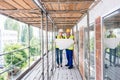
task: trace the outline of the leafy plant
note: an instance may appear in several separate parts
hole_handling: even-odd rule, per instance
[[[24,61],[27,58],[27,55],[25,50],[20,50],[20,51],[17,51],[12,53],[9,53],[7,55],[5,55],[6,67],[7,65],[11,64],[11,65],[16,65],[16,66],[21,68],[24,67],[27,64],[26,61]],[[5,46],[5,52],[8,52],[22,48],[22,46],[18,44],[9,45]],[[16,63],[20,62],[19,64]],[[22,63],[21,61],[23,61]],[[16,64],[17,64],[17,65]]]
[[[32,56],[38,55],[39,54],[38,51],[40,47],[39,40],[37,38],[33,37],[30,42],[30,51]]]
[[[2,76],[0,76],[0,80],[4,80],[4,77]]]

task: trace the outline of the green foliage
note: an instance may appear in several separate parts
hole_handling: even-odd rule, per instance
[[[34,37],[33,37],[30,42],[30,49],[31,55],[34,55],[32,56],[37,55],[40,53],[38,51],[40,47],[39,43],[40,43],[38,39]]]
[[[12,63],[12,65],[14,65],[21,61],[25,60],[27,57],[26,51],[25,50],[21,50],[19,51],[15,51],[17,52],[10,53],[6,55],[5,56],[6,65],[8,65]],[[12,44],[14,45],[9,45],[5,46],[5,52],[9,52],[14,50],[22,48],[22,46],[18,44]],[[26,65],[26,61],[25,61],[21,63],[17,65],[17,66],[21,68],[25,66]]]
[[[93,53],[94,49],[94,38],[91,38],[90,41],[90,51],[92,51]]]
[[[2,76],[0,76],[0,80],[4,80],[4,77]]]

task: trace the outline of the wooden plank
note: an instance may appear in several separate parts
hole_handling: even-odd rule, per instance
[[[51,80],[82,80],[81,76],[80,75],[79,71],[74,63],[74,68],[72,69],[68,69],[68,67],[64,66],[56,69],[56,71],[53,76]],[[63,56],[63,65],[65,65],[67,61],[66,59],[66,55],[64,53]]]
[[[0,4],[0,9],[4,9],[2,10],[6,9],[7,9],[7,8],[1,5]]]
[[[37,9],[37,7],[33,2],[32,0],[27,1],[29,0],[24,0],[24,2],[26,2],[31,8],[32,9]]]
[[[46,3],[45,6],[47,10],[52,10],[52,6],[50,4]]]
[[[59,10],[59,3],[53,4],[55,3],[49,5],[53,6],[52,7],[52,10]],[[49,9],[48,8],[48,10],[49,10]]]
[[[9,14],[10,16],[15,17],[21,17],[19,14],[15,13],[11,14]]]
[[[51,14],[51,16],[55,15],[57,17],[81,17],[82,14],[78,13],[76,13],[73,15],[73,13],[57,13],[55,14]],[[73,16],[71,16],[72,14]]]
[[[66,5],[63,4],[65,3],[61,3],[60,6],[60,10],[66,10]]]
[[[95,0],[78,0],[80,1],[76,0],[59,0],[59,3],[74,3],[87,2],[93,2]],[[42,2],[47,3],[58,3],[58,0],[41,0]]]
[[[14,2],[21,6],[25,9],[31,9],[31,8],[28,4],[23,1],[25,0],[18,0],[20,1],[16,0],[18,1],[14,0]]]
[[[0,0],[0,5],[8,9],[16,9],[14,6],[9,4],[2,0]]]
[[[25,9],[23,7],[12,0],[3,0],[6,2],[12,5],[17,9]]]
[[[38,63],[33,69],[29,71],[30,72],[25,75],[27,76],[24,76],[22,80],[30,79],[29,78],[30,76],[34,77],[35,75],[32,74],[37,70],[36,69],[40,68],[38,69],[40,69],[41,65],[41,63]],[[36,72],[36,73],[37,73],[38,72]]]
[[[77,16],[80,17],[82,16],[82,14],[76,13],[71,16],[75,17]]]
[[[86,9],[83,9],[79,10],[48,10],[48,13],[51,14],[57,14],[70,13],[75,13],[73,14],[77,13],[82,14],[80,13],[84,13],[88,10]]]
[[[24,15],[26,15],[28,17],[34,17],[29,13],[24,13]]]
[[[66,10],[73,10],[74,11],[75,4],[73,3],[69,4],[66,4]]]
[[[77,10],[86,9],[87,10],[93,2],[80,2],[82,3],[78,3],[76,4],[76,8]]]
[[[75,17],[69,16],[71,17],[51,17],[54,19],[59,19],[57,20],[63,19],[61,20],[66,19],[71,20],[75,19],[79,19],[81,18],[77,16]]]
[[[42,74],[41,76],[42,70],[42,65],[41,61],[26,75],[28,76],[26,76],[21,80],[42,80],[42,76],[41,78]],[[47,70],[47,57],[45,55],[44,60],[44,67],[45,73],[44,71],[45,80],[47,80],[46,76]],[[52,63],[51,58],[53,57],[49,56],[50,61],[49,59],[50,63],[49,64],[50,66],[51,61]],[[50,67],[50,69],[51,69],[51,68]]]

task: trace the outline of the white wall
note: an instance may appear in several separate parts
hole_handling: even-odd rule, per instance
[[[120,8],[120,0],[101,0],[95,7],[90,10],[89,15],[90,19],[90,23],[93,23],[98,16],[104,16],[116,9],[119,8]],[[86,15],[85,17],[81,19],[81,22],[80,20],[78,24],[80,28],[82,26],[87,26],[87,20]]]

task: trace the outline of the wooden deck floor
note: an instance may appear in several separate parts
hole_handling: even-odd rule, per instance
[[[74,63],[74,68],[72,69],[67,69],[69,68],[65,66],[65,65],[67,61],[66,62],[66,57],[64,53],[63,56],[63,67],[56,68],[56,70],[54,74],[51,79],[52,80],[82,80],[81,76],[78,69],[77,68],[77,67]]]
[[[56,71],[52,77],[51,80],[82,80],[82,79],[77,68],[75,67],[72,69],[68,69],[67,67],[63,67],[61,68],[57,68]]]
[[[106,54],[106,58],[105,63],[107,67],[105,68],[104,72],[105,76],[105,80],[120,80],[120,60],[117,56],[116,65],[115,67],[114,65],[110,66],[109,57],[109,56],[110,55]]]
[[[63,67],[57,68],[54,70],[53,75],[51,74],[52,64],[51,66],[52,58],[50,55],[52,54],[49,55],[49,59],[50,63],[49,64],[49,70],[50,68],[49,73],[50,77],[51,75],[50,79],[53,80],[82,80],[79,72],[75,64],[74,63],[74,68],[72,69],[68,69],[65,65],[66,61],[66,57],[64,52],[63,57]],[[28,72],[30,73],[28,73],[24,76],[22,80],[42,80],[42,63],[40,62],[30,71]],[[47,80],[47,76],[46,75],[47,71],[46,68],[47,70],[46,59],[47,59],[45,56],[44,61],[45,59],[44,64],[44,69],[45,67],[44,77],[45,75],[44,80]]]
[[[26,74],[21,80],[42,80],[42,62],[40,61],[33,69],[29,71],[30,72]],[[44,60],[44,74],[45,80],[46,80],[47,68],[47,57],[45,55]],[[52,56],[50,55],[52,55],[50,51],[49,56],[49,74],[51,77],[52,73],[51,75],[52,64],[51,66],[52,62]]]

